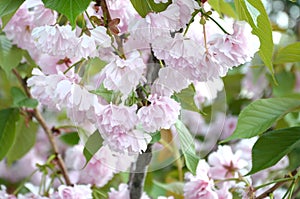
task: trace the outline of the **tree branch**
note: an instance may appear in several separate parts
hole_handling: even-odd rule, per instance
[[[33,115],[38,122],[42,127],[46,134],[53,150],[55,155],[56,160],[59,167],[64,178],[66,185],[72,185],[72,184],[68,175],[68,173],[64,162],[60,154],[55,140],[50,128],[47,125],[44,118],[43,117],[40,112],[36,107],[33,112]],[[26,82],[20,75],[16,69],[12,69],[14,74],[17,78],[24,90],[26,94],[29,98],[33,98],[32,97],[28,88]]]
[[[114,19],[112,19],[107,5],[106,0],[97,0],[96,3],[101,6],[102,11],[104,16],[105,24],[106,27],[109,31],[109,23]],[[124,51],[122,38],[116,34],[115,35],[112,31],[111,34],[114,35],[114,37],[118,46],[118,50],[121,58],[126,59]]]
[[[255,198],[256,199],[263,199],[267,197],[277,189],[282,186],[282,185],[286,183],[286,181],[280,181],[282,182],[278,182],[273,186],[269,189],[267,190],[263,193]],[[292,176],[295,176],[297,173],[297,168],[295,171],[294,169],[291,173]],[[286,175],[284,178],[292,177],[290,175]]]
[[[130,197],[132,199],[140,199],[143,193],[144,188],[144,184],[147,170],[149,165],[152,158],[152,144],[149,144],[147,147],[146,151],[143,153],[138,155],[137,161],[131,165],[131,170],[128,185],[129,183]]]

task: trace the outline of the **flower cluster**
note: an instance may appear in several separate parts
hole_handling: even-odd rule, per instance
[[[34,172],[36,164],[42,174],[33,175],[31,180],[33,184],[29,186],[30,193],[14,195],[9,194],[5,187],[1,185],[0,198],[11,199],[84,199],[93,198],[93,191],[105,187],[120,171],[127,171],[130,166],[135,167],[134,162],[139,155],[147,151],[157,139],[166,149],[175,153],[178,159],[180,144],[176,139],[176,123],[180,118],[193,133],[200,137],[211,136],[225,138],[232,134],[238,119],[234,116],[224,119],[224,114],[218,115],[210,128],[199,114],[184,109],[180,94],[185,88],[194,88],[192,95],[187,97],[191,106],[200,110],[203,106],[212,104],[224,86],[220,79],[226,75],[230,69],[250,61],[259,49],[259,40],[252,32],[250,25],[244,21],[235,21],[221,17],[215,11],[211,15],[216,21],[206,19],[199,23],[207,13],[206,1],[182,0],[152,0],[148,5],[151,10],[143,17],[138,14],[130,0],[112,0],[92,1],[86,10],[80,16],[81,23],[72,24],[64,21],[68,16],[46,8],[41,0],[26,0],[3,29],[6,36],[13,44],[27,51],[31,58],[24,56],[22,62],[34,61],[37,66],[31,70],[26,82],[30,90],[28,96],[38,100],[39,104],[36,110],[52,109],[63,118],[63,122],[54,120],[58,124],[62,124],[61,129],[54,123],[51,133],[66,136],[77,128],[80,140],[71,146],[61,145],[59,149],[66,164],[72,186],[63,185],[59,180],[60,173],[55,171],[59,165],[51,157],[51,150],[45,139],[38,136],[37,142],[33,149],[9,168],[4,161],[0,162],[0,177],[13,182],[17,182]],[[196,175],[186,173],[186,181],[183,190],[186,199],[211,198],[232,198],[232,190],[238,190],[241,195],[250,195],[246,190],[252,179],[245,178],[244,182],[236,184],[230,179],[240,179],[249,169],[251,157],[243,155],[237,144],[233,150],[230,146],[219,146],[217,150],[209,154],[206,160],[199,160]],[[123,179],[118,179],[120,184],[117,189],[112,187],[106,195],[109,199],[130,198],[130,185],[125,184]],[[98,151],[90,150],[87,146],[93,133],[100,134],[102,140]],[[212,149],[203,144],[196,143],[196,150],[201,152]],[[42,193],[33,189],[34,184],[48,189]],[[216,23],[225,24],[228,32],[216,28]],[[160,12],[152,10],[157,6],[166,6]],[[147,194],[143,192],[141,199],[150,199]],[[156,196],[160,199],[173,199],[174,197]],[[27,165],[26,170],[20,170],[21,165]],[[26,114],[26,119],[31,118],[32,114]],[[177,166],[182,168],[180,159]],[[158,159],[164,155],[158,154]],[[219,132],[224,123],[225,127]],[[162,137],[156,138],[157,133]],[[165,134],[159,132],[171,132]]]

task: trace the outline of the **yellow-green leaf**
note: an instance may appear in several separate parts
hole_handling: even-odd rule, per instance
[[[240,20],[244,20],[248,22],[251,26],[253,30],[253,34],[257,35],[260,41],[261,46],[260,44],[259,54],[264,63],[268,68],[272,75],[274,75],[274,73],[272,59],[274,48],[274,46],[272,34],[272,27],[266,11],[263,4],[260,0],[235,0],[235,5]]]
[[[274,64],[292,63],[293,62],[300,62],[300,42],[296,42],[294,43],[289,45],[281,49],[277,52],[274,60]]]

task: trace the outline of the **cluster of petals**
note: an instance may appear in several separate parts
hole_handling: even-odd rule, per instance
[[[130,55],[126,60],[120,59],[122,58],[117,57],[111,62],[102,70],[102,75],[103,73],[104,77],[103,83],[106,88],[110,90],[120,91],[123,94],[122,99],[126,99],[130,93],[134,90],[139,83],[144,80],[143,75],[145,71],[146,67],[138,51],[133,51]]]
[[[44,7],[42,1],[28,0],[22,4],[11,19],[7,24],[3,30],[5,32],[8,39],[12,40],[13,44],[15,44],[19,47],[28,50],[31,55],[35,57],[36,52],[34,43],[31,37],[31,32],[35,27],[43,25],[50,25],[55,23],[56,13],[53,11]]]
[[[53,109],[60,110],[63,108],[68,108],[71,110],[69,115],[72,117],[72,115],[79,115],[75,112],[85,112],[92,111],[96,113],[100,110],[100,105],[98,102],[98,97],[94,94],[90,93],[87,89],[79,84],[80,79],[79,76],[73,74],[67,75],[60,72],[57,74],[46,75],[38,69],[34,69],[32,72],[33,76],[28,79],[27,83],[30,88],[31,86],[31,93],[33,97],[37,99],[42,104],[48,107]],[[82,115],[81,117],[74,118],[79,122],[83,120],[86,115]]]
[[[205,160],[200,160],[198,164],[196,172],[196,176],[191,175],[193,174],[187,173],[185,178],[189,181],[184,185],[184,197],[187,199],[197,199],[202,198],[213,199],[217,199],[218,197],[217,193],[215,192],[214,183],[209,177],[209,166],[206,162]]]
[[[171,98],[169,97],[163,96],[159,96],[156,94],[148,96],[148,100],[151,104],[147,106],[144,106],[138,110],[137,116],[138,116],[140,122],[143,128],[146,132],[153,133],[161,129],[169,129],[176,121],[177,120],[180,113],[180,108],[181,110],[180,104]]]
[[[211,166],[210,172],[213,179],[221,179],[233,177],[237,177],[238,176],[238,172],[240,172],[245,168],[248,166],[248,162],[241,157],[242,155],[240,150],[235,153],[234,154],[230,146],[224,145],[226,146],[219,146],[217,151],[210,154],[208,158],[208,162]]]
[[[161,96],[165,96],[169,97],[173,95],[175,91],[177,93],[178,93],[183,89],[187,87],[189,83],[188,79],[179,72],[173,68],[171,67],[164,67],[159,70],[158,77],[154,82],[151,88],[151,93],[153,94],[157,94]],[[173,81],[175,80],[181,80],[179,81]]]
[[[206,81],[221,77],[226,75],[229,69],[230,69],[234,66],[237,66],[251,60],[255,52],[257,52],[259,48],[259,39],[251,33],[251,27],[245,22],[235,22],[233,25],[233,34],[229,35],[223,34],[214,34],[207,44],[207,49],[202,45],[192,38],[186,37],[179,33],[176,34],[174,38],[167,36],[159,38],[152,42],[153,51],[156,57],[165,61],[166,65],[172,67],[180,72],[190,80],[195,81]]]
[[[121,183],[118,188],[118,190],[114,189],[115,188],[110,188],[110,192],[108,194],[108,199],[130,199],[130,197],[129,188],[127,184]],[[144,192],[143,193],[140,199],[150,199],[148,195]]]
[[[181,34],[176,34],[173,39],[170,35],[156,39],[152,44],[154,55],[159,59],[164,60],[167,66],[172,67],[177,70],[187,78],[191,80],[205,80],[206,78],[204,73],[205,69],[198,66],[198,63],[200,63],[199,57],[203,56],[205,52],[204,47],[198,44],[193,40],[185,37]]]
[[[51,195],[50,198],[51,199],[92,199],[92,191],[89,185],[76,185],[72,186],[61,185],[58,187],[58,191]]]
[[[111,150],[106,146],[101,147],[94,155],[89,162],[85,165],[86,160],[83,154],[84,146],[82,145],[77,145],[73,147],[68,149],[65,154],[65,159],[66,165],[70,171],[70,175],[72,183],[89,184],[95,185],[101,187],[108,183],[108,181],[112,179],[113,176],[116,171],[115,169],[117,165],[117,158],[113,156]]]
[[[221,36],[217,36],[212,40],[208,42],[209,47],[220,62],[222,61],[226,66],[224,69],[228,68],[249,62],[254,55],[259,49],[259,38],[251,33],[252,29],[249,24],[243,21],[233,22],[233,34]],[[228,70],[224,70],[220,75],[222,76],[226,75],[227,71]]]
[[[97,55],[97,48],[106,48],[110,47],[111,42],[111,38],[106,34],[106,28],[99,26],[91,30],[90,31],[90,36],[83,34],[79,38],[76,34],[75,30],[72,30],[72,26],[68,25],[61,26],[57,25],[47,25],[43,26],[40,26],[33,29],[31,34],[35,45],[37,49],[46,54],[63,58],[66,57],[70,58],[77,57],[81,57],[85,58],[89,57],[93,57]]]
[[[170,34],[170,31],[174,32],[183,28],[184,28],[189,21],[194,10],[199,8],[199,5],[195,1],[189,0],[176,0],[171,3],[164,11],[158,13],[152,12],[148,13],[145,18],[141,19],[132,21],[129,27],[129,30],[133,38],[144,42],[151,43],[160,37],[165,36]],[[162,2],[164,3],[166,1],[157,1],[157,3]]]
[[[106,105],[97,117],[97,121],[96,125],[104,140],[104,144],[106,144],[112,149],[119,152],[126,152],[133,153],[145,151],[147,148],[147,144],[151,141],[151,136],[150,136],[139,129],[136,126],[138,122],[138,118],[136,114],[137,107],[138,106],[134,105],[130,107],[121,105],[108,104],[110,105]]]
[[[245,189],[244,185],[240,185],[229,181],[220,182],[215,185],[214,180],[219,180],[237,177],[246,173],[242,173],[248,170],[248,162],[241,157],[241,151],[236,151],[234,154],[230,146],[225,145],[223,146],[219,146],[217,151],[211,153],[208,157],[208,163],[204,160],[200,160],[197,167],[196,171],[196,175],[192,175],[191,173],[187,173],[186,176],[187,182],[184,187],[184,194],[185,198],[191,199],[202,198],[220,198],[231,199],[232,195],[229,190],[232,188],[241,189]],[[252,180],[249,178],[250,182]]]

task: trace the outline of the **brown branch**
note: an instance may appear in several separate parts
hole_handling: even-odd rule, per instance
[[[120,54],[119,56],[124,59],[126,59],[123,46],[123,41],[121,37],[114,33],[110,31],[109,26],[110,22],[114,19],[112,19],[107,5],[106,0],[97,0],[96,3],[101,6],[102,11],[104,16],[104,22],[105,26],[110,32],[114,37],[118,46],[118,50]]]
[[[269,189],[264,192],[260,195],[255,198],[256,199],[263,199],[267,197],[277,189],[287,182],[288,181],[280,181],[282,182],[278,182],[273,186]],[[295,170],[291,172],[291,175],[285,175],[284,178],[289,178],[287,177],[295,176],[297,174],[297,170]]]
[[[72,185],[72,184],[68,175],[68,173],[64,162],[60,154],[55,140],[50,128],[47,125],[44,118],[43,117],[40,112],[36,107],[33,112],[33,116],[35,117],[38,122],[42,127],[46,134],[53,150],[57,161],[57,163],[65,180],[66,185]],[[33,98],[32,97],[28,88],[26,82],[20,75],[16,69],[12,69],[14,74],[17,78],[24,90],[26,94],[29,98]]]

